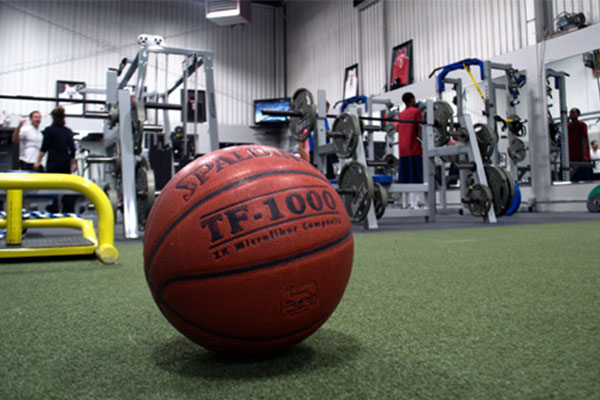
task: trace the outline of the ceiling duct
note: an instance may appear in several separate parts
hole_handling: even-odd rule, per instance
[[[250,0],[206,0],[206,18],[218,25],[223,25],[221,26],[249,23],[251,20],[251,4]]]

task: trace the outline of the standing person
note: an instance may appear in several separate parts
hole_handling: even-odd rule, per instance
[[[568,125],[568,135],[569,157],[569,161],[579,162],[590,161],[590,155],[588,133],[588,128],[586,123],[578,120],[581,113],[578,108],[572,108],[569,112],[570,121]],[[582,167],[578,168],[575,168],[570,181],[583,181],[592,179],[592,173],[590,168],[586,167]]]
[[[600,180],[600,151],[599,144],[598,140],[593,140],[591,143],[590,159],[594,162],[593,173],[593,179],[596,180]]]
[[[395,122],[394,125],[398,133],[399,167],[399,176],[398,183],[423,183],[422,145],[419,139],[421,136],[421,128],[420,124],[410,123]],[[399,114],[399,119],[419,121],[422,121],[423,117],[421,112],[416,106],[416,99],[412,92],[403,93],[402,100],[407,107]],[[409,193],[408,201],[410,208],[418,208],[418,198],[416,193]],[[402,205],[406,207],[406,199],[404,196]]]
[[[29,115],[30,125],[23,127],[26,121],[25,117],[21,119],[17,127],[13,132],[12,137],[12,142],[15,143],[19,142],[19,168],[22,170],[33,170],[34,163],[37,161],[41,146],[43,137],[40,129],[40,125],[42,117],[40,111],[32,111]]]
[[[47,152],[46,172],[53,173],[60,173],[69,174],[73,171],[77,171],[77,166],[75,158],[75,146],[73,136],[73,132],[65,126],[65,109],[61,106],[57,106],[51,113],[53,123],[42,132],[44,137],[38,158],[34,165],[34,170],[39,170],[42,159]],[[63,208],[61,212],[73,212],[76,197],[69,195],[64,195],[62,201]],[[58,203],[56,199],[51,207],[52,212],[58,212]]]

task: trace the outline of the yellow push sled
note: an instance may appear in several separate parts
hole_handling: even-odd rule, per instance
[[[89,180],[76,175],[48,173],[0,173],[0,190],[6,190],[6,218],[0,218],[0,229],[6,228],[6,234],[5,241],[0,241],[0,258],[36,257],[95,254],[102,263],[110,264],[116,262],[118,255],[118,251],[114,246],[114,213],[108,197],[96,184]],[[22,209],[23,201],[23,190],[34,190],[37,189],[53,189],[77,191],[93,202],[98,218],[98,237],[96,237],[93,221],[70,216],[60,216],[56,218],[33,218],[23,219]],[[30,228],[69,228],[80,229],[82,233],[81,238],[75,236],[31,238],[22,238],[22,230]]]

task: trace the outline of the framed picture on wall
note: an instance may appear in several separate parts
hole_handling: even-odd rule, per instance
[[[359,95],[358,74],[358,64],[353,64],[355,65],[350,66],[345,69],[344,86],[343,99],[346,99],[357,96]]]
[[[194,112],[196,112],[197,118],[197,122],[201,123],[206,121],[206,109],[205,90],[199,90],[195,92],[194,90],[187,90],[187,95],[185,99],[183,90],[181,91],[182,99],[182,104],[185,104],[187,108],[187,119],[185,122],[193,123],[195,120]],[[186,113],[182,109],[182,122],[186,117]]]
[[[391,90],[413,83],[413,46],[412,39],[393,48],[392,55],[391,75],[390,76],[389,90]]]
[[[80,90],[86,87],[85,82],[74,81],[56,80],[56,97],[60,99],[73,100],[85,100],[85,94],[80,92]],[[65,116],[82,116],[85,111],[85,103],[76,103],[58,100],[55,106],[63,106],[65,109]]]

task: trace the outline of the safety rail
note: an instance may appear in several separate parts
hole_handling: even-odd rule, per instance
[[[7,200],[6,219],[0,219],[0,228],[6,227],[6,247],[0,250],[0,258],[95,254],[103,263],[110,264],[116,262],[118,255],[118,251],[114,246],[114,213],[109,200],[105,193],[93,182],[77,175],[48,173],[0,173],[0,190],[6,190]],[[59,189],[76,191],[88,198],[94,204],[98,217],[98,238],[96,239],[93,222],[85,219],[70,217],[64,217],[45,219],[22,219],[23,190],[33,189]],[[51,227],[56,228],[63,227],[80,229],[84,238],[90,244],[67,244],[66,246],[30,247],[22,246],[22,228],[43,228]]]

